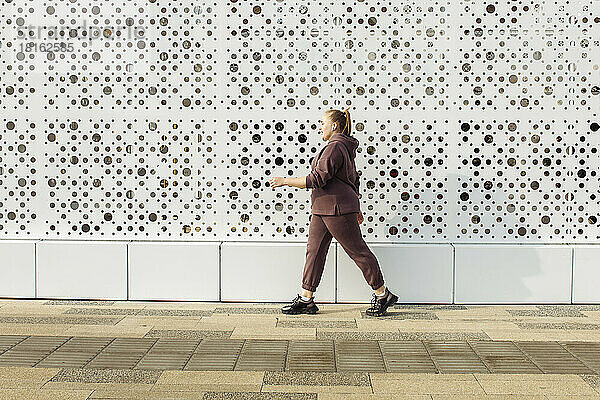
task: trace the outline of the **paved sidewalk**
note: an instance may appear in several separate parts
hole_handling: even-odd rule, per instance
[[[365,316],[366,305],[319,304],[320,312],[316,315],[287,316],[280,313],[281,304],[238,304],[230,303],[22,300],[0,299],[0,399],[315,399],[322,400],[385,399],[600,399],[600,306],[489,306],[397,305],[384,317],[377,318]]]

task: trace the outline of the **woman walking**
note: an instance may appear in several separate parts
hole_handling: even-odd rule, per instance
[[[370,316],[381,316],[385,314],[388,307],[396,303],[398,297],[390,292],[384,285],[384,280],[376,257],[369,249],[362,236],[359,225],[365,220],[360,210],[358,197],[359,177],[354,162],[358,140],[351,136],[351,124],[348,109],[344,111],[330,109],[323,114],[320,129],[324,139],[329,141],[313,159],[311,166],[312,170],[308,176],[295,178],[276,177],[270,178],[270,184],[273,189],[280,186],[291,186],[301,188],[311,188],[311,214],[305,264],[302,281],[302,295],[298,294],[291,304],[281,308],[284,314],[314,314],[319,310],[314,301],[313,295],[321,279],[329,246],[334,236],[346,252],[361,270],[365,279],[374,291],[371,307],[365,313]]]

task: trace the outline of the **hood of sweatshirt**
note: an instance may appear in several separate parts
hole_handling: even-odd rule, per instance
[[[335,133],[329,140],[329,142],[333,142],[338,141],[342,142],[347,148],[353,159],[356,155],[356,150],[359,144],[358,140],[352,136],[342,133]]]

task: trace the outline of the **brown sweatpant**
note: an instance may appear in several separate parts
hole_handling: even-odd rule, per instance
[[[329,246],[333,236],[337,240],[345,251],[361,270],[368,284],[375,290],[385,283],[377,259],[368,247],[362,236],[358,222],[358,212],[340,215],[320,215],[312,214],[309,227],[309,234],[306,252],[306,257],[301,288],[314,292],[320,282],[324,267]]]

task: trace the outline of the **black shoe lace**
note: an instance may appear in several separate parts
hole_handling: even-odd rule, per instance
[[[374,311],[376,309],[377,301],[378,299],[376,295],[374,294],[373,293],[373,297],[371,301],[371,307]],[[379,308],[378,306],[377,309]]]

